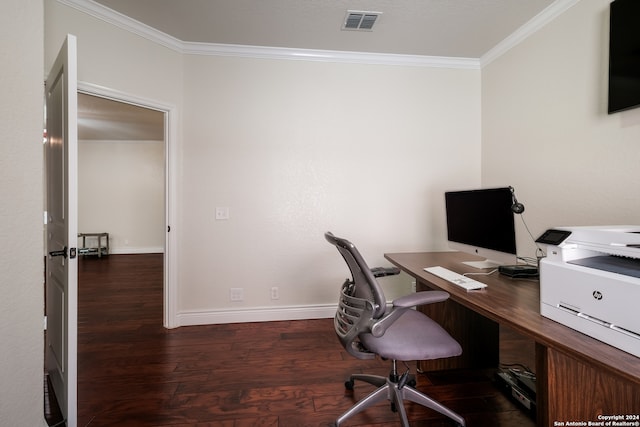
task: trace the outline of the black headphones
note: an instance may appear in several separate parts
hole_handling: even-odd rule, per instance
[[[523,204],[518,202],[515,195],[515,191],[513,187],[510,186],[509,189],[511,190],[512,198],[512,204],[511,209],[513,213],[517,214],[521,214],[524,212],[525,208]]]

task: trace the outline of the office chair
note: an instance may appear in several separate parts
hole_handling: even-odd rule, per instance
[[[439,325],[424,314],[411,308],[420,305],[440,302],[448,299],[449,294],[443,291],[431,291],[419,292],[398,298],[388,308],[384,294],[375,276],[385,275],[390,272],[385,269],[370,269],[354,245],[350,242],[326,232],[325,239],[337,248],[349,267],[352,277],[344,282],[341,289],[338,307],[334,320],[337,336],[347,352],[358,359],[372,359],[377,356],[393,361],[389,377],[353,373],[345,383],[346,389],[352,390],[356,379],[379,387],[358,402],[336,420],[336,427],[350,417],[386,399],[391,402],[391,409],[398,412],[403,426],[409,427],[408,420],[403,401],[407,400],[432,409],[446,416],[459,426],[465,426],[465,420],[459,415],[433,399],[415,389],[415,378],[407,372],[399,376],[397,369],[397,361],[429,360],[457,356],[463,353],[460,345]]]

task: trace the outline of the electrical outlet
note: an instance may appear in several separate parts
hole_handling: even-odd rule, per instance
[[[230,301],[236,302],[239,301],[243,301],[243,288],[230,288]]]
[[[229,208],[227,207],[216,207],[215,210],[215,219],[218,220],[228,220],[229,218]]]
[[[271,298],[272,300],[276,300],[279,299],[279,288],[277,287],[272,287],[271,290]]]

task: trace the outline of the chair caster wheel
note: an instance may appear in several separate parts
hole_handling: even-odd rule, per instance
[[[351,391],[355,390],[354,389],[354,381],[352,380],[346,380],[344,384],[346,390]]]
[[[393,402],[392,401],[390,405],[392,413],[397,413],[398,411],[398,410],[395,403]]]
[[[411,379],[413,380],[408,381],[406,385],[411,386],[409,387],[415,388],[417,384],[417,381],[415,379]]]

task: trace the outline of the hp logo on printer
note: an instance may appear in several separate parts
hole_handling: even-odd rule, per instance
[[[597,291],[593,291],[592,296],[597,300],[602,300],[603,296],[603,294],[599,291],[595,290]]]

